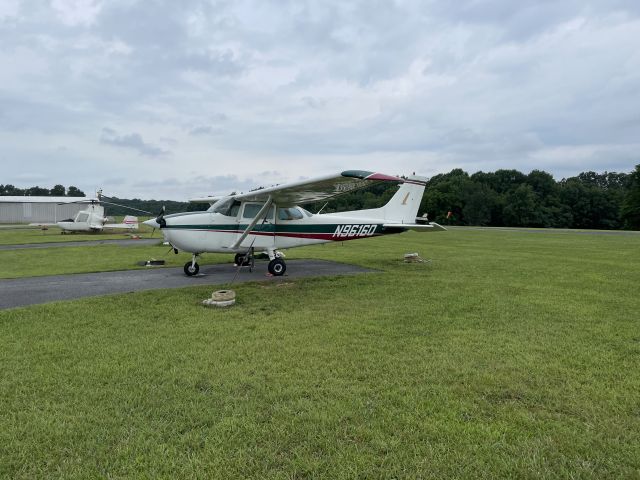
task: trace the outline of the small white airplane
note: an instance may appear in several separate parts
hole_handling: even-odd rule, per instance
[[[275,276],[283,275],[287,269],[281,250],[314,244],[368,238],[411,230],[427,232],[447,229],[438,224],[417,216],[427,179],[416,175],[403,178],[368,171],[348,170],[341,173],[223,197],[192,198],[191,202],[210,203],[211,207],[205,212],[189,212],[165,215],[163,209],[157,218],[143,222],[152,227],[161,229],[165,239],[175,250],[192,253],[192,260],[183,265],[186,276],[195,276],[199,271],[198,256],[206,252],[235,253],[235,265],[253,265],[255,252],[266,252],[269,258],[268,271]],[[401,185],[386,205],[379,208],[335,213],[313,214],[297,205],[321,201],[371,185],[377,182],[393,182]]]

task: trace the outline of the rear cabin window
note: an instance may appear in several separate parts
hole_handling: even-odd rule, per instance
[[[243,214],[243,218],[248,219],[252,219],[256,217],[260,210],[265,204],[245,204]],[[267,212],[266,219],[273,219],[274,208],[272,205]]]
[[[278,208],[278,218],[281,220],[298,220],[303,218],[303,214],[298,208],[294,207],[288,208]]]

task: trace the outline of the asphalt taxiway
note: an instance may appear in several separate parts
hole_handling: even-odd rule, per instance
[[[204,265],[200,267],[200,274],[194,277],[184,275],[182,267],[170,268],[148,267],[144,269],[96,273],[60,275],[0,280],[0,309],[4,309],[63,300],[68,300],[86,297],[150,290],[203,285],[223,285],[227,288],[231,282],[279,282],[299,278],[338,275],[349,275],[374,272],[374,270],[352,265],[322,260],[289,260],[287,264],[287,274],[280,277],[266,277],[266,263],[258,262],[251,273],[247,267],[239,270],[231,264]]]

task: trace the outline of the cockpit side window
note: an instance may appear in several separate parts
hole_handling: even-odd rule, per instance
[[[87,222],[89,217],[89,214],[87,213],[79,213],[75,221],[78,222]]]
[[[234,203],[231,208],[229,213],[228,216],[233,217],[237,217],[241,204],[238,202],[234,202]]]
[[[252,219],[256,217],[256,216],[264,205],[264,204],[247,203],[244,208],[243,215],[243,219]],[[274,209],[272,205],[268,211],[265,218],[268,220],[273,220]]]
[[[303,218],[303,215],[299,208],[295,207],[290,207],[286,208],[278,208],[278,218],[281,220],[298,220]]]

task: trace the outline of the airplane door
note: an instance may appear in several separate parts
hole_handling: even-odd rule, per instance
[[[242,243],[240,247],[247,248],[252,246],[259,249],[264,248],[273,248],[275,240],[275,207],[272,205],[265,216],[259,220],[253,228],[252,233],[247,236]],[[254,219],[264,205],[263,203],[246,202],[242,204],[241,214],[239,220],[237,239],[243,234],[245,230]]]

